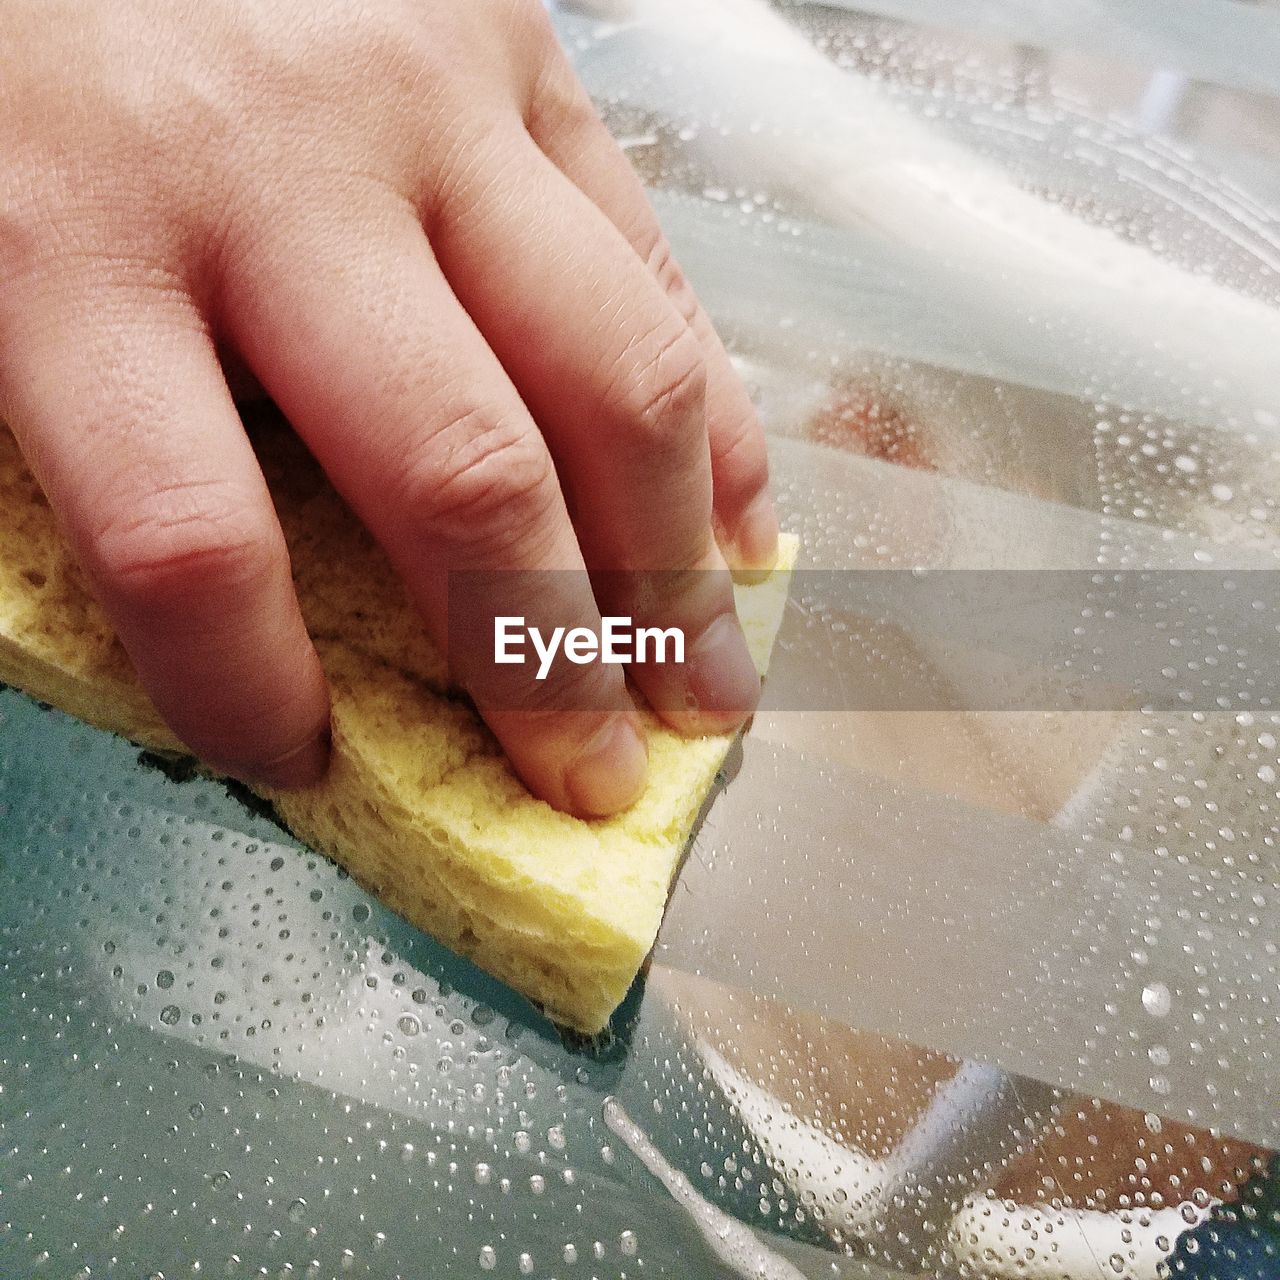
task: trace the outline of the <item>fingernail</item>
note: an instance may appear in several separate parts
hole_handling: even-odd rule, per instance
[[[709,721],[717,727],[728,728],[746,719],[754,710],[759,700],[761,685],[760,676],[751,657],[739,622],[735,614],[725,613],[716,618],[692,646],[687,672],[690,709],[701,721]]]
[[[767,493],[761,493],[748,507],[739,521],[733,541],[734,568],[762,572],[772,569],[776,561],[779,535],[779,524],[772,501]]]
[[[330,732],[328,726],[301,745],[254,769],[252,781],[275,789],[293,789],[313,784],[322,778],[327,768],[330,746]]]
[[[622,715],[614,715],[589,741],[566,771],[566,788],[575,810],[582,815],[597,817],[609,816],[627,807],[637,799],[645,784],[648,763],[646,746],[630,720]]]

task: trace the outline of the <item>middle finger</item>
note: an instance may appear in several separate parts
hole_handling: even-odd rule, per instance
[[[655,662],[633,666],[635,680],[664,719],[686,732],[720,732],[741,722],[755,707],[761,686],[734,611],[731,579],[715,541],[712,524],[712,471],[705,410],[705,366],[701,345],[674,304],[622,235],[583,193],[544,157],[520,126],[459,181],[424,204],[427,232],[446,277],[518,388],[549,443],[587,564],[596,573],[596,590],[603,612],[629,614],[637,625],[681,628],[686,638],[686,662],[680,666]]]

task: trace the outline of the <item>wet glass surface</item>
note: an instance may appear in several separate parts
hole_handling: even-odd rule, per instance
[[[1235,656],[1203,641],[1169,650],[1177,706],[999,710],[965,696],[975,656],[909,619],[862,615],[822,593],[822,574],[800,580],[778,643],[770,702],[693,847],[650,968],[600,1045],[571,1044],[508,991],[423,937],[214,783],[169,781],[123,743],[0,693],[0,1276],[8,1277],[787,1277],[1273,1277],[1280,1274],[1280,852],[1280,710],[1245,680],[1221,693]],[[1273,6],[1128,5],[1114,28],[1021,5],[584,2],[556,18],[584,78],[647,181],[681,259],[727,337],[771,431],[781,504],[812,569],[1267,571],[1280,567],[1280,82],[1280,11]],[[787,710],[786,688],[826,661],[831,680],[949,691],[905,710]]]

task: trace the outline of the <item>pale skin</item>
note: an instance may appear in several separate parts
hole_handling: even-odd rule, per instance
[[[191,750],[225,773],[277,787],[306,786],[322,776],[329,753],[329,693],[293,591],[285,543],[231,389],[260,383],[388,554],[428,630],[443,646],[449,569],[762,569],[775,556],[777,535],[761,427],[710,323],[675,263],[633,171],[598,119],[535,0],[0,0],[0,407],[157,708]],[[592,665],[539,684],[529,668],[485,668],[452,651],[449,660],[528,786],[557,807],[583,815],[610,815],[634,801],[646,778],[644,738],[620,667]],[[759,693],[724,573],[662,578],[637,620],[686,631],[689,663],[632,669],[635,683],[683,733],[723,732],[746,719]],[[476,575],[469,604],[478,615],[521,613],[548,625],[599,627],[600,613],[636,613],[636,598],[563,574],[554,600],[497,598],[503,578]]]

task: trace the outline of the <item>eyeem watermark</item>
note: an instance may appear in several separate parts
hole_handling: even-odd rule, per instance
[[[642,664],[648,662],[682,664],[685,660],[685,637],[681,628],[635,627],[631,618],[624,616],[604,616],[599,634],[586,627],[556,627],[546,636],[539,627],[527,625],[524,616],[496,616],[494,623],[494,662],[500,664],[520,665],[527,661],[527,650],[531,647],[538,661],[536,679],[546,679],[558,652],[578,666],[594,662],[616,665]]]
[[[762,705],[766,711],[1101,711],[1246,715],[1280,724],[1280,570],[1269,568],[1091,568],[1036,570],[800,569],[794,572]],[[683,596],[690,588],[691,574],[593,575],[582,570],[450,572],[449,651],[484,669],[489,705],[523,709],[532,677],[545,689],[573,663],[688,663],[695,640],[614,616],[584,629],[554,622],[574,618],[588,590],[612,609],[664,626],[658,602]],[[565,680],[564,709],[609,709],[617,691],[611,681]],[[511,612],[496,619],[490,600]]]

